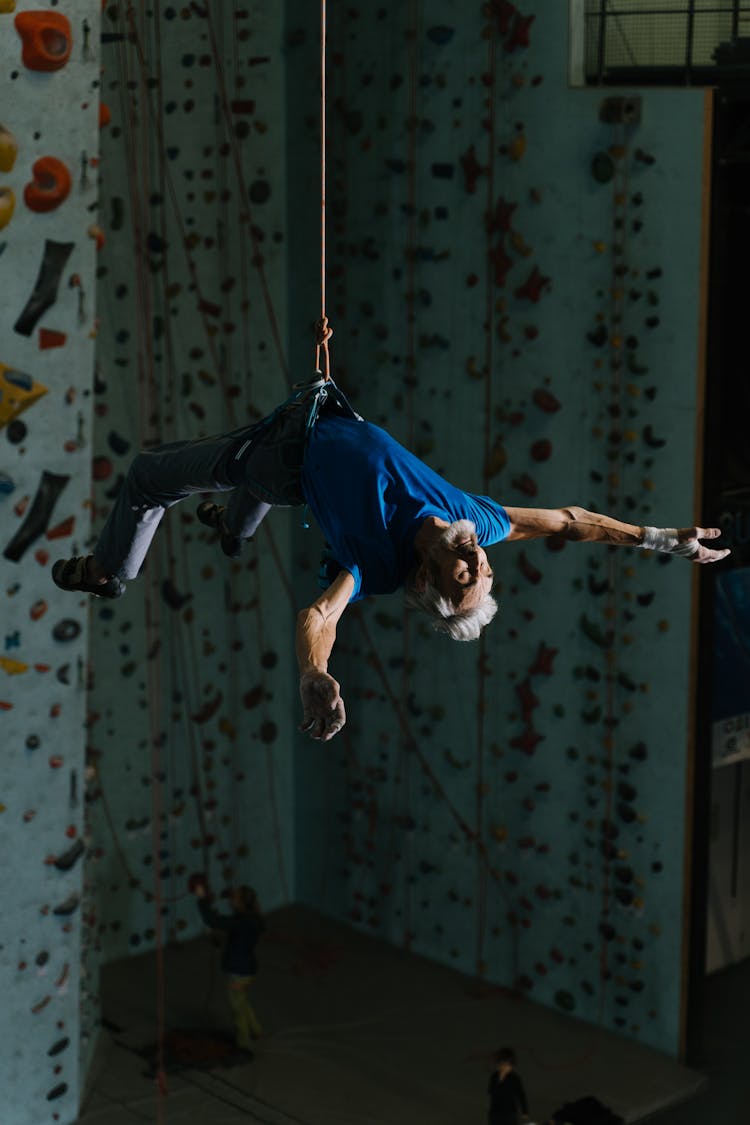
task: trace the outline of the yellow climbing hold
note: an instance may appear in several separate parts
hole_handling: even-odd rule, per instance
[[[14,166],[18,152],[18,144],[12,132],[0,123],[0,171],[4,172],[8,172],[12,170]]]
[[[11,13],[15,11],[16,4],[16,0],[0,0],[0,14],[4,14]]]
[[[6,187],[0,187],[0,230],[7,226],[11,220],[15,209],[15,196],[12,190]]]
[[[0,668],[9,675],[16,675],[24,673],[29,670],[29,665],[25,663],[5,657],[0,657]]]
[[[33,404],[47,392],[47,388],[27,374],[0,363],[0,428],[6,425]]]
[[[518,133],[509,144],[508,148],[508,152],[512,160],[517,162],[521,160],[525,154],[527,146],[527,139],[524,133]]]

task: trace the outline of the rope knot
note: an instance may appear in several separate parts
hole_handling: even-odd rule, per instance
[[[328,342],[331,338],[333,334],[333,330],[329,325],[328,318],[324,315],[315,323],[316,351],[316,371],[322,371],[326,380],[330,379],[330,360],[328,348]],[[321,370],[321,350],[323,354],[323,367]]]
[[[333,330],[329,325],[328,317],[324,316],[316,322],[315,327],[316,345],[319,347],[324,345],[329,341],[333,334]]]

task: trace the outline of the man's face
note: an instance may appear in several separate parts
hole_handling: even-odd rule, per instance
[[[477,542],[476,534],[468,531],[456,536],[446,536],[432,552],[431,561],[435,584],[440,593],[452,603],[457,613],[463,612],[478,605],[484,596],[492,590],[493,573],[484,550]]]

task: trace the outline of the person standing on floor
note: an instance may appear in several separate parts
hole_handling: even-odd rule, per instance
[[[523,1084],[516,1070],[516,1060],[514,1052],[510,1047],[503,1047],[494,1056],[495,1067],[489,1079],[488,1090],[490,1101],[488,1125],[518,1125],[522,1121],[528,1121],[528,1104]]]
[[[234,1019],[236,1045],[240,1050],[252,1052],[252,1041],[260,1036],[262,1029],[249,1000],[249,989],[257,974],[256,944],[265,927],[255,890],[246,886],[239,886],[232,891],[230,900],[233,912],[230,916],[220,914],[209,905],[206,887],[199,883],[194,889],[202,919],[208,928],[225,933],[226,937],[221,964],[227,983],[227,995]]]

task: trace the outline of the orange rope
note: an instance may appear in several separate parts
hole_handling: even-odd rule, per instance
[[[326,148],[327,130],[326,107],[326,60],[327,14],[326,0],[321,0],[321,20],[320,31],[321,49],[320,72],[320,120],[321,142],[321,316],[316,325],[316,354],[315,365],[316,371],[321,371],[321,350],[323,355],[323,373],[326,380],[330,379],[330,362],[328,342],[334,332],[329,328],[326,313]]]

